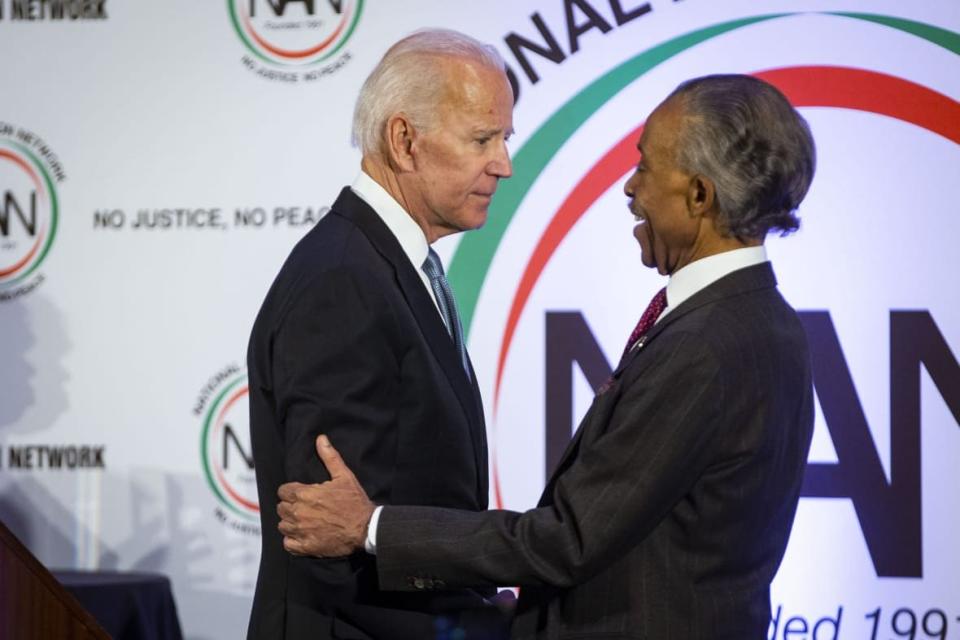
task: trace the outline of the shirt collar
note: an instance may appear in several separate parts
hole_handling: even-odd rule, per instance
[[[666,287],[666,292],[668,305],[661,317],[707,286],[734,271],[768,261],[765,247],[761,245],[756,247],[749,247],[728,251],[703,258],[689,264],[672,274]]]
[[[423,231],[406,210],[378,183],[365,172],[361,172],[351,185],[351,189],[374,210],[387,226],[416,270],[420,270],[427,256],[429,247]]]

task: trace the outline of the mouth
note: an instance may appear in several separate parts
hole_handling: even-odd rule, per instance
[[[646,223],[646,218],[642,212],[638,211],[633,202],[628,204],[628,210],[633,216],[636,222],[641,223]]]
[[[640,248],[641,260],[644,265],[649,268],[654,268],[656,265],[656,257],[654,249],[654,242],[653,231],[647,220],[638,215],[638,222],[634,227],[632,231],[633,236]]]

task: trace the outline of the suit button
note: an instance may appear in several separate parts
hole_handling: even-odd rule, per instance
[[[413,583],[414,588],[420,590],[424,589],[424,581],[422,578],[416,577],[418,578],[414,578]]]

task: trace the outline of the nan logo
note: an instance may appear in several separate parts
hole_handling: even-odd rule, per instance
[[[243,64],[258,75],[270,80],[292,83],[319,79],[337,71],[349,61],[351,55],[343,49],[354,32],[362,14],[364,0],[228,0],[228,8],[233,27],[249,53],[243,57]]]
[[[44,281],[39,269],[52,247],[58,225],[59,207],[55,184],[62,182],[66,176],[55,154],[43,140],[28,130],[0,122],[0,214],[0,303],[29,293]]]
[[[216,518],[238,531],[259,535],[259,508],[253,458],[249,439],[249,398],[246,372],[236,365],[232,364],[213,375],[201,391],[194,405],[193,412],[200,420],[201,463],[208,485],[219,504],[215,512]]]

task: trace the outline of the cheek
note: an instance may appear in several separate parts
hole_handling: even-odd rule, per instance
[[[451,183],[456,181],[458,172],[463,165],[463,160],[448,144],[435,144],[425,147],[423,155],[424,161],[423,169],[426,179],[437,189],[441,191],[450,187]]]
[[[657,201],[656,194],[647,189],[641,189],[637,193],[635,200],[642,208],[648,220],[652,220],[656,218],[657,214]]]
[[[457,197],[462,200],[467,198],[470,193],[483,187],[483,177],[484,173],[482,169],[478,170],[475,164],[473,166],[468,162],[464,162],[458,166],[456,170],[450,172],[445,188],[452,197]]]
[[[436,199],[448,200],[457,189],[459,182],[459,177],[454,165],[442,162],[436,162],[430,168],[429,176],[428,180],[431,192]]]

